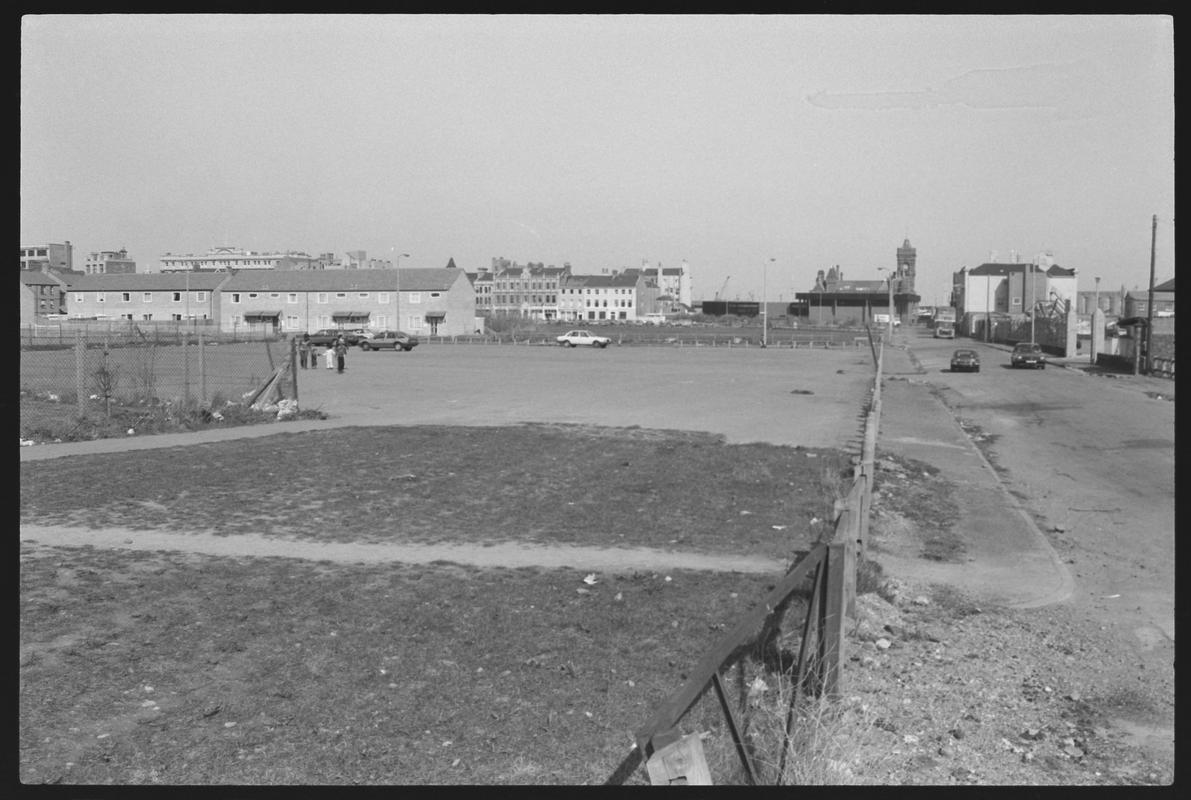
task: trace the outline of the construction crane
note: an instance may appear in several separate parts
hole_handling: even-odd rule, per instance
[[[719,290],[715,294],[714,299],[718,301],[719,300],[727,285],[730,280],[731,276],[729,275],[721,286]]]

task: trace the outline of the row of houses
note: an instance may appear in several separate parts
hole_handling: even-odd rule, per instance
[[[447,336],[471,334],[477,329],[474,289],[466,273],[453,267],[293,271],[191,272],[83,275],[38,271],[21,272],[21,323],[26,324],[55,319],[90,319],[147,322],[202,321],[218,330],[232,332],[246,328],[263,327],[279,332],[312,331],[323,328],[401,329],[414,334]]]
[[[280,332],[310,331],[331,327],[362,327],[375,330],[395,328],[422,335],[462,335],[484,330],[484,318],[499,314],[546,321],[601,322],[636,322],[647,314],[690,310],[678,298],[689,294],[689,274],[685,265],[667,283],[660,268],[633,268],[596,275],[575,275],[568,266],[499,264],[494,258],[494,268],[468,273],[455,267],[453,260],[444,268],[262,269],[188,269],[151,273],[87,274],[47,268],[21,271],[21,323],[28,324],[54,319],[89,319],[155,322],[201,321],[230,332],[248,326],[270,326]]]

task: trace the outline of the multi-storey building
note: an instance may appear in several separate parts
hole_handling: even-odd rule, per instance
[[[300,270],[319,269],[323,267],[322,261],[303,252],[295,251],[263,253],[234,247],[214,247],[200,255],[180,255],[168,253],[160,257],[160,272],[209,271],[219,272],[247,270]]]
[[[607,274],[583,276],[581,319],[589,321],[634,321],[648,312],[640,311],[639,294],[645,287],[646,281],[642,273],[635,271],[626,271]]]
[[[19,302],[20,324],[31,324],[48,317],[55,317],[64,313],[64,301],[63,290],[65,285],[62,279],[49,271],[22,270],[20,274],[21,289]]]
[[[654,310],[669,313],[692,310],[692,289],[690,267],[684,260],[679,267],[664,268],[660,262],[655,268],[643,262],[642,270],[651,278],[658,288],[657,302],[660,306]]]
[[[953,304],[960,316],[967,314],[1028,314],[1031,309],[1073,302],[1077,297],[1076,270],[1063,268],[1055,264],[1047,256],[1040,256],[1037,263],[984,263],[970,270],[966,267],[953,274]]]
[[[40,270],[44,267],[65,270],[73,270],[73,247],[69,240],[62,243],[51,243],[20,246],[20,270]]]
[[[490,313],[515,315],[527,318],[549,321],[559,318],[559,294],[561,285],[570,275],[570,265],[561,267],[545,266],[539,263],[522,266],[515,265],[502,268],[492,276]]]
[[[136,273],[136,262],[128,257],[127,250],[123,248],[119,251],[94,251],[88,254],[84,267],[84,274],[101,274]]]

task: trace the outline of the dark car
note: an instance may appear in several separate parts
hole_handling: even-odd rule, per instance
[[[952,372],[969,371],[976,372],[980,372],[980,363],[978,354],[974,351],[969,349],[959,349],[953,352],[950,362],[950,368]]]
[[[417,338],[401,331],[384,330],[376,332],[368,338],[360,340],[359,345],[362,350],[370,350],[391,349],[409,352],[419,343]]]
[[[361,330],[335,329],[321,329],[310,334],[309,341],[312,345],[326,347],[334,343],[341,335],[345,340],[346,344],[353,346],[364,340]]]
[[[1044,369],[1046,364],[1045,356],[1039,344],[1022,342],[1015,345],[1011,355],[1011,366],[1015,368],[1024,367]]]

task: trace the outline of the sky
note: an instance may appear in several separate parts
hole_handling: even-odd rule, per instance
[[[78,269],[90,251],[127,249],[141,271],[156,271],[163,253],[201,253],[223,244],[256,251],[365,252],[410,267],[489,267],[493,258],[571,266],[574,273],[688,263],[696,299],[789,299],[812,288],[817,271],[838,265],[848,279],[880,279],[905,238],[917,249],[917,290],[926,304],[946,302],[953,272],[989,261],[1029,261],[1042,252],[1078,274],[1080,289],[1148,286],[1153,218],[1158,217],[1154,272],[1159,283],[1174,275],[1174,57],[1172,17],[1161,15],[93,15],[24,15],[21,40],[21,246],[70,240]]]

